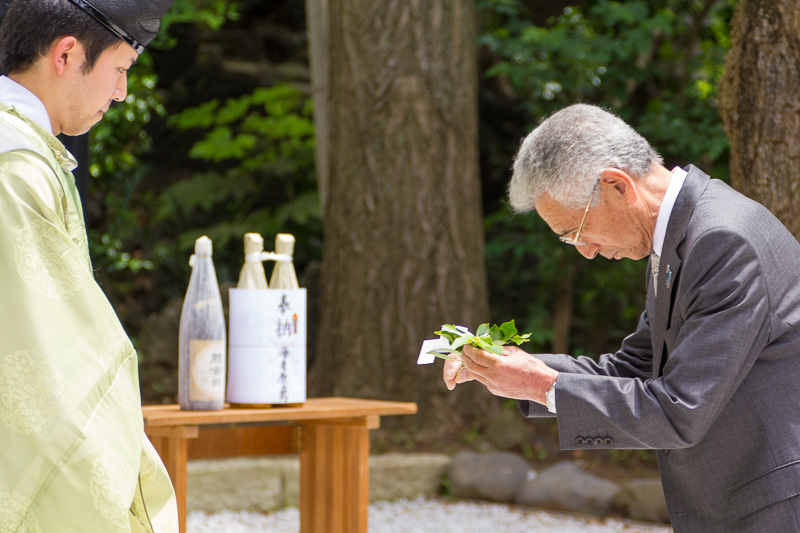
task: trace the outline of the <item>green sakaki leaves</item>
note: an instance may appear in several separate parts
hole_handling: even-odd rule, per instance
[[[434,332],[450,342],[450,349],[439,349],[430,351],[429,353],[446,360],[456,360],[451,354],[461,353],[463,346],[468,344],[502,356],[503,346],[513,343],[519,345],[529,340],[530,333],[519,335],[513,319],[498,326],[497,325],[481,324],[475,334],[462,326],[446,324],[441,326],[441,330]]]

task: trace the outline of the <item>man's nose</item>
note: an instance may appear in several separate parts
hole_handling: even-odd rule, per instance
[[[590,260],[594,258],[599,252],[599,246],[592,244],[588,244],[584,246],[577,246],[575,247],[581,255]]]
[[[119,102],[123,101],[126,97],[127,93],[127,74],[122,74],[124,75],[119,76],[116,87],[115,87],[112,99]]]

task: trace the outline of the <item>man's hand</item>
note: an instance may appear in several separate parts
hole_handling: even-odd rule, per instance
[[[547,366],[541,361],[516,346],[504,346],[503,355],[499,356],[467,344],[463,349],[460,361],[446,361],[444,369],[444,381],[450,390],[454,389],[456,384],[475,379],[481,382],[494,394],[502,397],[534,401],[546,405],[545,392],[555,383],[558,372]]]
[[[473,380],[475,379],[465,367],[461,359],[461,355],[457,353],[452,353],[451,357],[456,360],[447,360],[444,362],[443,377],[445,383],[449,390],[454,390],[457,384]]]

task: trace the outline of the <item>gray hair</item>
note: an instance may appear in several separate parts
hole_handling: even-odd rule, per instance
[[[508,189],[510,206],[516,212],[532,211],[535,203],[544,193],[567,209],[582,207],[589,197],[603,170],[607,168],[616,168],[624,171],[635,178],[641,178],[651,174],[654,164],[663,164],[662,158],[641,135],[618,117],[598,107],[584,104],[576,104],[556,112],[544,121],[525,138],[515,158],[512,177]]]

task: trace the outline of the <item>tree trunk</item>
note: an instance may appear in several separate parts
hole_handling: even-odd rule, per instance
[[[477,152],[477,80],[473,0],[338,0],[329,4],[330,81],[328,174],[324,221],[325,234],[318,352],[309,377],[310,393],[414,401],[419,404],[419,415],[409,422],[418,430],[417,438],[426,440],[460,428],[470,418],[484,414],[496,404],[483,386],[472,382],[449,393],[441,380],[441,360],[434,365],[416,366],[420,344],[445,322],[475,327],[489,318]]]
[[[792,232],[796,237],[800,237],[800,220],[796,215],[800,206],[800,104],[800,11],[795,0],[740,0],[732,22],[732,44],[726,60],[726,69],[720,85],[720,110],[727,134],[731,142],[730,168],[732,185],[738,190],[768,207]]]
[[[327,194],[328,168],[327,164],[330,139],[328,118],[329,92],[330,53],[328,34],[328,0],[305,0],[309,59],[312,87],[312,97],[314,105],[315,161],[319,195],[322,207],[325,206]]]

